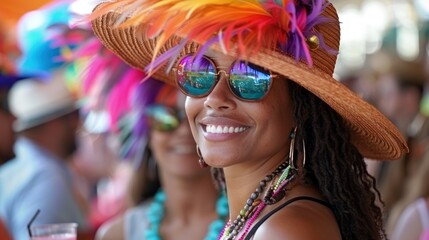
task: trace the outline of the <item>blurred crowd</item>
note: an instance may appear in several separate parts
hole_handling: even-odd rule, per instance
[[[137,224],[145,225],[138,212],[149,207],[144,201],[152,198],[162,201],[163,194],[169,195],[184,207],[197,207],[205,205],[196,199],[182,199],[174,193],[177,188],[207,197],[207,202],[213,205],[226,200],[219,192],[220,186],[207,187],[211,181],[210,170],[184,164],[178,155],[198,158],[190,132],[179,113],[184,102],[179,92],[168,93],[160,83],[141,87],[139,83],[144,74],[127,66],[100,45],[87,25],[71,25],[70,1],[55,1],[26,14],[12,24],[0,16],[0,217],[0,239],[28,239],[27,225],[37,210],[42,211],[32,224],[67,222],[77,222],[79,226],[79,239],[116,239]],[[385,114],[400,130],[409,143],[410,152],[400,160],[383,162],[367,159],[368,170],[376,179],[383,202],[387,233],[391,240],[418,239],[424,230],[429,230],[429,122],[429,58],[427,52],[422,51],[419,57],[411,61],[402,59],[387,43],[380,50],[368,56],[363,68],[339,77],[343,82]],[[203,225],[223,225],[228,209],[218,209],[193,222],[196,227],[187,233],[200,240],[206,234]],[[177,155],[168,156],[168,146],[161,149],[162,143],[183,146]],[[163,114],[174,121],[158,120],[156,114],[148,113],[147,109],[155,109],[157,114]],[[138,91],[147,91],[154,95],[150,98],[138,99]],[[429,34],[422,35],[422,46],[429,46]],[[157,129],[148,128],[148,122],[159,124]],[[166,163],[166,158],[178,158],[176,163]],[[160,105],[169,108],[149,108],[153,105]],[[189,185],[171,184],[182,181]],[[36,18],[44,23],[37,26]],[[173,100],[165,102],[171,94]]]
[[[429,121],[427,109],[428,97],[429,64],[427,55],[424,51],[419,58],[411,61],[404,60],[387,46],[376,53],[369,55],[363,69],[344,78],[343,82],[354,91],[376,107],[396,125],[406,139],[409,147],[409,153],[399,160],[393,161],[378,161],[367,159],[368,171],[376,178],[378,187],[382,197],[385,214],[386,229],[391,239],[419,239],[419,233],[428,228],[429,211],[429,190],[426,184],[429,174],[428,164],[429,160]],[[424,40],[427,45],[427,36]]]

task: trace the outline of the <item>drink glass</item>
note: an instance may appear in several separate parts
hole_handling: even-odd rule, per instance
[[[31,235],[31,240],[76,240],[77,238],[77,223],[57,223],[55,224],[51,224],[35,225],[30,227]]]

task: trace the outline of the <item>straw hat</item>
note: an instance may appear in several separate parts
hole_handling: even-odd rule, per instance
[[[352,142],[365,157],[376,159],[398,159],[408,150],[405,140],[395,126],[375,108],[366,102],[332,77],[339,47],[340,31],[338,16],[333,5],[323,0],[307,1],[290,1],[288,6],[281,6],[275,1],[239,1],[227,0],[219,1],[211,0],[202,2],[198,0],[183,1],[177,0],[153,0],[139,1],[117,0],[112,2],[100,4],[95,10],[92,16],[92,26],[95,33],[106,47],[113,51],[129,64],[137,68],[148,71],[151,76],[175,85],[175,75],[170,69],[174,62],[168,63],[162,59],[176,59],[182,55],[210,49],[245,59],[255,64],[287,77],[319,97],[341,115],[352,131]],[[252,31],[240,31],[239,26],[244,26]],[[265,19],[270,23],[264,22],[264,27],[260,27]]]
[[[15,132],[23,131],[40,125],[47,122],[68,114],[78,109],[77,99],[74,97],[66,86],[64,70],[60,69],[53,73],[51,77],[47,79],[37,78],[30,78],[16,83],[11,89],[9,97],[9,106],[12,113],[16,118],[13,128]]]

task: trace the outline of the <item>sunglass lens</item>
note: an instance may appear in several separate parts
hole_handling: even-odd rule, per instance
[[[169,132],[175,130],[180,124],[180,120],[176,115],[174,110],[164,106],[160,105],[153,105],[155,106],[148,107],[146,110],[146,115],[149,119],[149,123],[152,128],[158,131]]]
[[[241,61],[237,61],[231,69],[229,80],[229,82],[232,92],[238,97],[245,100],[255,101],[262,99],[266,95],[269,90],[272,81],[270,73],[261,67],[248,63]]]
[[[177,82],[179,87],[188,95],[194,97],[202,97],[207,95],[211,91],[214,86],[216,82],[216,69],[212,62],[204,57],[197,60],[194,56],[188,55],[180,60],[177,71]]]

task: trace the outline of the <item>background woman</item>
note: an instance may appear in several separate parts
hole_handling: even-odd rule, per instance
[[[138,123],[134,123],[134,132],[129,137],[135,147],[144,148],[140,167],[135,172],[131,185],[132,198],[136,206],[128,210],[125,214],[101,227],[98,233],[98,239],[216,239],[218,233],[222,228],[228,213],[228,208],[226,198],[215,186],[211,176],[209,168],[200,168],[195,146],[184,111],[184,104],[185,96],[176,89],[157,80],[149,79],[136,88],[136,100],[134,111],[130,115],[137,114]],[[140,143],[147,141],[146,146]]]
[[[69,34],[75,32],[88,37],[80,48],[76,50],[75,55],[81,57],[77,60],[91,57],[87,64],[83,81],[83,91],[88,96],[87,107],[91,109],[108,109],[111,130],[120,135],[122,156],[135,164],[135,170],[130,185],[131,200],[130,209],[102,226],[97,233],[97,239],[148,239],[216,239],[226,220],[228,207],[225,195],[221,189],[216,189],[209,168],[200,168],[194,142],[184,111],[185,96],[176,89],[155,79],[149,79],[140,85],[140,80],[146,76],[142,71],[132,69],[100,44],[99,40],[93,37],[84,29],[73,29]]]

